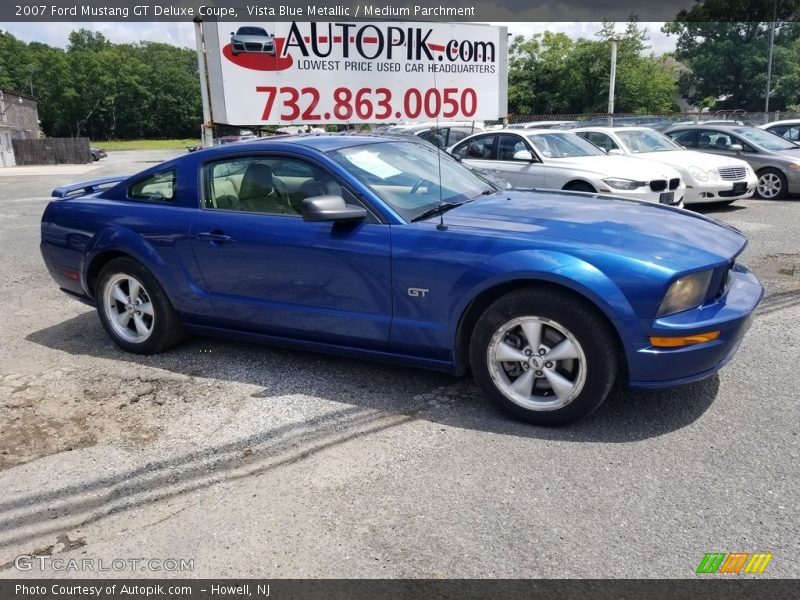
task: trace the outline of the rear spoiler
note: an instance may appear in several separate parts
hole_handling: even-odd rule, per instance
[[[126,176],[115,176],[102,178],[81,182],[79,182],[55,188],[51,193],[51,197],[65,198],[69,196],[76,196],[76,197],[99,192],[105,187],[110,187],[110,184],[120,183],[130,177]]]

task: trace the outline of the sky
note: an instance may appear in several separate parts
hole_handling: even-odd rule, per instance
[[[34,23],[0,23],[1,29],[26,42],[36,41],[55,46],[66,47],[67,37],[71,31],[82,27],[88,29],[102,32],[110,41],[117,43],[125,43],[145,40],[162,42],[185,47],[195,47],[193,23],[169,22],[133,23],[127,22],[47,23],[38,22]],[[601,23],[597,22],[518,22],[516,23],[492,23],[490,24],[507,26],[510,34],[528,36],[548,30],[555,32],[563,32],[573,37],[593,38],[595,33],[601,29]],[[648,29],[650,51],[658,55],[675,49],[675,38],[667,36],[659,31],[663,23],[650,23],[644,22],[639,24]],[[617,31],[624,30],[624,24],[620,23]]]

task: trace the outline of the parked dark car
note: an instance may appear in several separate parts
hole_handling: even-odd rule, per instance
[[[487,397],[515,417],[541,425],[562,425],[589,414],[603,402],[618,377],[642,389],[668,387],[711,376],[733,356],[764,293],[761,284],[736,260],[748,241],[741,232],[707,217],[663,205],[579,193],[499,190],[429,144],[375,135],[303,135],[221,146],[185,155],[128,177],[90,181],[57,188],[41,219],[41,252],[50,274],[63,291],[96,307],[100,321],[115,344],[132,353],[151,354],[167,350],[192,332],[435,369],[458,375],[470,371]]]
[[[93,161],[98,161],[102,158],[107,157],[107,152],[102,148],[98,148],[90,147],[90,153]]]
[[[671,127],[663,132],[685,148],[739,158],[749,163],[758,177],[756,193],[760,198],[776,200],[783,199],[791,193],[800,193],[800,145],[759,128],[745,125],[700,124]]]

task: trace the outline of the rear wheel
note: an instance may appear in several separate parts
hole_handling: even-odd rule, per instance
[[[141,264],[131,258],[118,258],[105,265],[99,275],[95,296],[99,317],[105,329],[115,343],[126,351],[143,354],[152,354],[160,352],[178,343],[183,337],[183,331],[178,316],[158,282]]]
[[[605,400],[615,380],[618,369],[617,349],[611,328],[591,305],[567,293],[550,289],[527,288],[512,292],[494,302],[477,321],[470,345],[470,360],[473,374],[482,391],[503,410],[520,419],[534,424],[550,426],[563,425],[587,416]]]
[[[785,175],[776,169],[768,168],[758,172],[758,180],[756,188],[757,195],[762,199],[779,200],[786,198],[788,191],[788,184]]]

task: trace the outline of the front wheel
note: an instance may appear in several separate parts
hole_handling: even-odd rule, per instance
[[[474,377],[484,393],[503,410],[520,419],[536,425],[555,426],[571,423],[590,414],[605,400],[615,380],[618,369],[618,354],[613,334],[608,324],[590,304],[565,292],[549,289],[525,288],[508,294],[495,301],[477,321],[470,345],[470,361]]]
[[[776,169],[765,169],[758,173],[758,180],[756,189],[756,193],[761,199],[776,200],[783,200],[788,194],[788,183],[784,174]]]
[[[158,282],[141,264],[131,258],[119,258],[109,262],[100,272],[95,295],[99,317],[108,334],[117,345],[126,351],[142,354],[152,354],[160,352],[178,343],[183,337],[182,327],[178,316]]]

